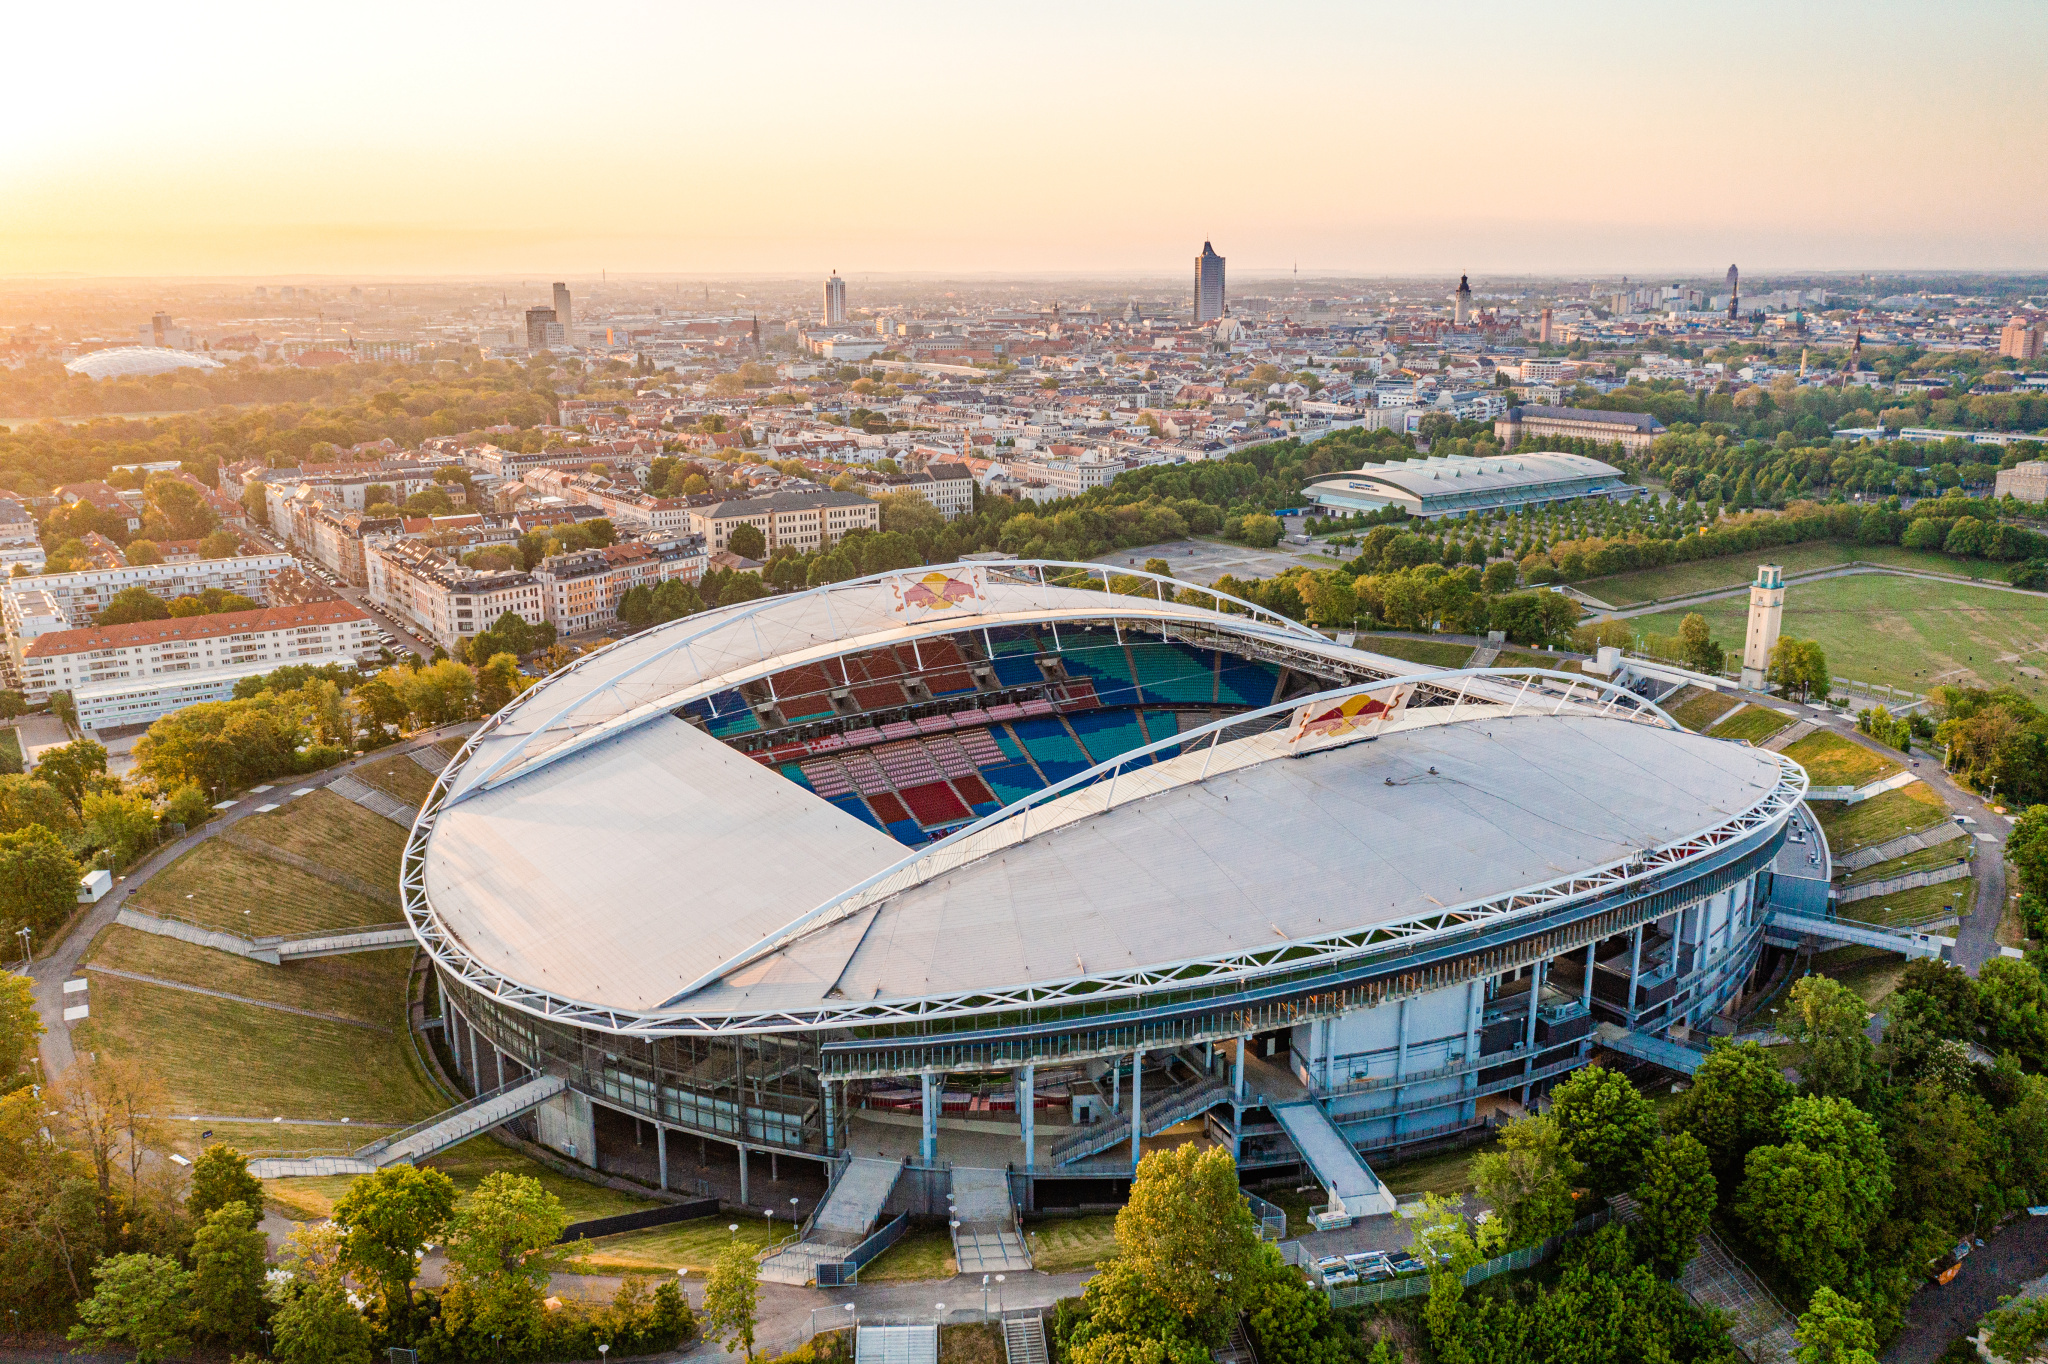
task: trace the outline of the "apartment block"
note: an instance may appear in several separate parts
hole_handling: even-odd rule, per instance
[[[635,541],[551,556],[537,564],[532,575],[541,588],[544,612],[560,633],[566,635],[603,627],[615,621],[619,600],[633,587],[679,580],[694,584],[703,578],[709,556],[701,535],[650,537]]]
[[[420,633],[452,654],[468,639],[491,625],[508,610],[537,625],[547,619],[540,586],[532,576],[521,571],[482,572],[454,563],[427,546],[406,541],[372,541],[365,546],[367,589],[372,602],[398,615]]]
[[[778,492],[755,498],[728,500],[689,509],[691,529],[704,539],[711,553],[725,551],[731,533],[741,525],[754,525],[763,532],[769,554],[786,545],[801,552],[814,551],[834,543],[852,530],[879,530],[880,510],[876,503],[855,493],[822,490],[809,492]]]
[[[167,601],[215,587],[267,602],[269,583],[295,562],[289,554],[270,554],[163,564],[102,568],[0,581],[0,613],[11,636],[20,634],[20,598],[29,593],[39,593],[74,627],[92,621],[118,591],[139,586]]]

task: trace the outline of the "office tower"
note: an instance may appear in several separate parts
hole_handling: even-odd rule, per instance
[[[552,285],[555,320],[566,330],[572,325],[571,294],[565,283],[556,282]]]
[[[1546,307],[1541,310],[1539,325],[1538,338],[1540,344],[1552,344],[1554,339],[1553,313],[1551,308]]]
[[[1737,319],[1739,314],[1739,274],[1736,264],[1731,264],[1727,271],[1726,282],[1729,296],[1728,319],[1732,321]]]
[[[1225,270],[1225,258],[1214,252],[1212,243],[1205,241],[1201,254],[1195,258],[1194,303],[1194,319],[1197,324],[1220,320],[1226,312]]]
[[[548,348],[550,338],[549,327],[560,328],[555,309],[546,307],[533,307],[525,311],[526,341],[528,349],[537,351]]]
[[[834,272],[823,285],[823,324],[829,326],[843,325],[846,320],[846,296],[845,281]]]
[[[1454,297],[1454,325],[1464,326],[1470,321],[1471,293],[1467,277],[1461,274],[1460,283]]]

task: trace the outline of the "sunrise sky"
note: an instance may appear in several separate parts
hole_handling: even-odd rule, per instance
[[[793,4],[134,4],[111,2],[12,10],[0,170],[0,275],[668,273],[874,271],[1179,273],[1205,236],[1230,257],[1233,276],[1283,269],[1380,273],[1848,268],[2048,267],[2048,6],[2039,3],[1401,4]]]

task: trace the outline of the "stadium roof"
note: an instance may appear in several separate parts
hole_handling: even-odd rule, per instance
[[[125,346],[94,351],[66,363],[67,371],[98,379],[113,377],[145,377],[185,368],[206,369],[222,368],[220,362],[207,355],[161,347]]]
[[[1584,877],[1783,806],[1798,769],[1770,753],[1706,739],[1618,713],[1611,693],[1510,711],[1516,678],[1454,677],[1492,693],[1488,703],[1423,709],[1368,743],[1289,752],[1281,730],[1235,738],[1120,775],[1121,786],[1084,785],[911,854],[888,837],[662,708],[627,727],[607,727],[500,782],[477,783],[469,773],[502,751],[485,736],[447,778],[467,792],[459,803],[430,803],[409,854],[408,913],[436,956],[509,1001],[537,1012],[617,1015],[619,1027],[688,1028],[687,1019],[779,1017],[783,1025],[900,1000],[911,1014],[992,1008],[989,996],[1193,962],[1214,962],[1372,927],[1396,936],[1462,926],[1511,892],[1560,884],[1593,895]],[[1074,608],[1175,606],[1073,591]],[[1254,639],[1272,627],[1181,607]],[[1418,671],[1400,661],[1350,654],[1393,675]],[[865,622],[842,595],[841,621]]]

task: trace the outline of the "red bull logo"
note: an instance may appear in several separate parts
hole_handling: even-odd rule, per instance
[[[898,578],[893,585],[897,600],[897,611],[923,612],[947,610],[980,599],[982,594],[976,582],[935,570],[915,577]]]
[[[1329,740],[1353,735],[1394,717],[1405,705],[1409,689],[1403,687],[1381,694],[1361,693],[1324,705],[1304,708],[1297,716],[1290,741],[1298,743],[1307,740]]]

